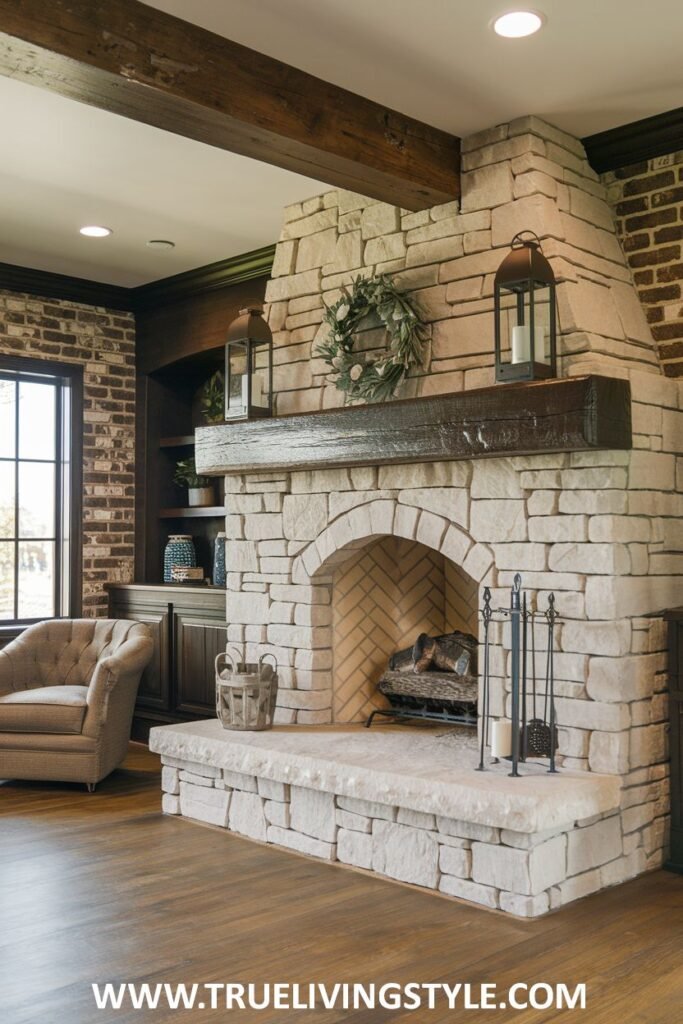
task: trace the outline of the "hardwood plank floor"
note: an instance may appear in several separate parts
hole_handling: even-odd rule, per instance
[[[444,1003],[437,1010],[302,1010],[234,1011],[236,1022],[289,1022],[304,1019],[312,1024],[467,1021],[528,1024],[582,1020],[592,1024],[671,1024],[683,1017],[683,877],[661,871],[597,895],[537,921],[525,922],[322,863],[159,814],[158,761],[143,747],[133,744],[126,765],[88,796],[83,787],[19,782],[0,783],[0,1021],[4,1024],[81,1024],[220,1020],[229,1015],[219,1010],[96,1010],[91,983],[326,982],[443,982],[496,983],[500,991],[517,982],[587,983],[588,1010],[449,1011]]]

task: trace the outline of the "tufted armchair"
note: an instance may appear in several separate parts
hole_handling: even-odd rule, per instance
[[[126,755],[135,700],[140,677],[152,655],[153,643],[148,626],[128,620],[82,619],[78,620],[56,619],[33,624],[0,652],[0,778],[85,782],[90,790],[121,763]]]

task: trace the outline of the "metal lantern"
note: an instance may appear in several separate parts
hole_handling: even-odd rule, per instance
[[[262,315],[263,311],[260,307],[254,306],[239,311],[239,316],[229,325],[225,353],[225,420],[246,420],[272,416],[272,333]]]
[[[496,272],[494,293],[495,327],[495,361],[496,381],[510,382],[552,378],[556,376],[556,294],[554,274],[548,261],[542,254],[539,241],[533,232],[525,231],[516,235],[511,242],[511,249]]]

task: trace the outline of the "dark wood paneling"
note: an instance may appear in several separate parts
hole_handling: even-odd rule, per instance
[[[163,304],[222,289],[258,278],[267,278],[271,270],[276,248],[274,244],[233,257],[131,289],[136,312],[149,306],[153,308]]]
[[[151,627],[155,645],[153,657],[142,678],[137,698],[132,734],[135,738],[145,740],[151,725],[215,716],[214,681],[214,659],[225,647],[227,630],[214,627],[225,626],[226,591],[210,588],[166,585],[124,584],[109,586],[109,615],[144,622]]]
[[[260,470],[286,470],[400,463],[595,449],[627,449],[631,447],[630,387],[627,381],[593,376],[539,382],[504,385],[440,396],[199,428],[196,432],[196,462],[201,473],[217,475]]]
[[[459,197],[459,146],[456,137],[134,0],[54,0],[46,7],[44,0],[0,0],[0,73],[156,127],[413,210],[423,209]]]
[[[583,141],[591,167],[599,173],[624,167],[683,149],[683,107],[585,137]]]
[[[212,628],[209,614],[186,613],[180,610],[174,615],[175,673],[176,712],[180,715],[187,714],[215,717],[215,659],[220,652],[226,649],[226,629]],[[224,621],[225,609],[214,618],[216,626]]]
[[[225,344],[227,329],[230,323],[246,305],[263,303],[267,276],[227,285],[221,288],[177,297],[168,296],[157,304],[142,303],[136,313],[137,361],[138,373],[150,373],[198,354],[214,351],[213,362],[221,363],[222,355],[214,352]],[[210,371],[211,365],[207,360],[205,369]],[[180,367],[179,380],[184,371]]]
[[[114,618],[132,619],[145,623],[150,627],[154,643],[154,649],[152,659],[142,675],[138,693],[136,707],[169,712],[171,705],[170,676],[170,623],[172,608],[163,592],[158,595],[145,593],[137,594],[129,589],[110,588],[109,615]]]

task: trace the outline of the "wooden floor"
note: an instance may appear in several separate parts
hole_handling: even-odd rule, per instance
[[[590,898],[538,921],[524,922],[348,870],[307,859],[159,814],[158,762],[143,747],[133,746],[126,765],[90,795],[77,786],[13,782],[0,784],[0,1021],[4,1024],[75,1024],[189,1021],[284,1022],[304,1020],[312,1024],[465,1021],[529,1024],[550,1021],[606,1024],[672,1024],[683,1019],[683,878],[663,871]],[[500,989],[516,982],[587,983],[587,1011],[417,1011],[243,1011],[95,1010],[90,984],[107,982],[239,982],[495,982]]]

